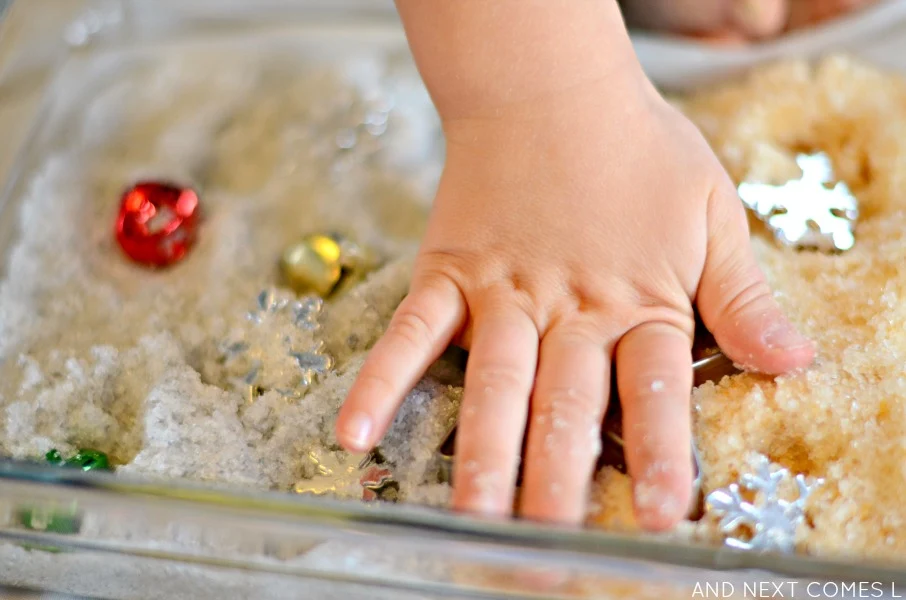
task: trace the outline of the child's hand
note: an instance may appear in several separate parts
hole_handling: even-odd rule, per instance
[[[611,365],[615,360],[623,410],[628,466],[634,482],[637,513],[644,527],[667,528],[683,517],[689,505],[692,474],[690,439],[691,342],[694,326],[692,303],[695,299],[704,321],[728,355],[741,364],[773,374],[810,363],[814,349],[785,321],[750,251],[746,217],[731,182],[697,130],[658,95],[635,63],[627,62],[604,77],[575,82],[559,90],[521,96],[519,100],[459,111],[438,100],[445,123],[448,154],[429,227],[417,261],[410,290],[384,336],[373,349],[340,414],[337,436],[347,448],[361,451],[373,447],[386,431],[404,395],[452,340],[470,349],[456,451],[454,507],[499,516],[510,513],[523,435],[528,430],[528,445],[520,512],[528,518],[569,523],[581,522],[600,442],[600,424],[608,399]]]
[[[694,35],[722,42],[742,42],[776,36],[786,30],[808,27],[870,4],[876,0],[623,0],[627,18],[631,25],[680,34]]]

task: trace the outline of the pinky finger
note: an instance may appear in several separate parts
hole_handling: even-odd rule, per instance
[[[443,352],[464,321],[466,308],[464,299],[457,286],[450,279],[440,276],[415,279],[409,294],[398,307],[385,333],[370,352],[340,411],[337,422],[337,439],[348,451],[363,452],[374,447],[384,435],[405,395],[416,383],[418,379]]]

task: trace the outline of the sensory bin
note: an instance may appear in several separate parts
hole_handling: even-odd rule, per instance
[[[411,266],[444,159],[437,118],[413,67],[405,54],[354,53],[302,63],[290,53],[197,47],[187,52],[106,60],[71,71],[56,85],[71,92],[50,117],[67,128],[29,180],[0,292],[1,452],[9,457],[39,461],[54,448],[67,457],[86,447],[106,453],[116,473],[163,481],[175,478],[290,494],[313,491],[341,498],[446,506],[450,490],[441,476],[436,451],[456,417],[462,390],[461,362],[454,356],[442,359],[408,396],[374,463],[391,472],[396,485],[390,497],[368,493],[354,468],[360,459],[339,451],[332,433],[336,412],[367,354],[407,290]],[[906,170],[906,88],[902,80],[838,56],[814,66],[794,61],[760,69],[744,80],[674,101],[698,124],[736,181],[796,178],[796,152],[823,150],[862,204],[855,247],[843,254],[800,252],[777,245],[755,222],[752,243],[782,304],[798,327],[818,341],[819,357],[814,368],[774,380],[746,373],[695,390],[693,415],[706,492],[726,486],[754,467],[758,453],[793,472],[825,480],[809,502],[797,549],[802,553],[900,558],[906,548],[902,494],[906,457],[903,355],[906,350],[906,312],[900,309],[906,278],[899,272],[906,250],[902,237],[906,219],[900,203]],[[127,258],[113,232],[123,192],[142,180],[175,182],[197,190],[201,210],[195,243],[185,256],[164,268],[150,269]],[[307,235],[337,231],[377,257],[364,278],[327,299],[297,294],[283,284],[279,263],[286,249]],[[628,477],[604,467],[592,491],[590,526],[634,532]],[[721,543],[715,519],[707,517],[666,534],[682,540]]]

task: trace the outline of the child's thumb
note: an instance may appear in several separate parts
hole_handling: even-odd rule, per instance
[[[755,259],[750,243],[749,232],[744,209],[730,181],[710,199],[708,228],[709,236],[707,257],[696,300],[701,317],[725,354],[736,363],[748,369],[774,374],[808,366],[814,358],[814,345],[800,334],[784,315]]]

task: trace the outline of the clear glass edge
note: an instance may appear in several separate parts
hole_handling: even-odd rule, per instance
[[[153,500],[157,506],[162,501],[175,510],[223,510],[247,516],[317,523],[354,524],[365,532],[377,531],[394,537],[416,539],[430,533],[434,539],[470,541],[496,547],[571,552],[599,558],[634,559],[668,565],[718,571],[757,571],[794,578],[839,581],[874,581],[906,585],[906,570],[901,565],[881,561],[833,559],[804,555],[760,554],[719,547],[586,529],[574,530],[545,526],[519,521],[489,521],[429,508],[391,505],[364,505],[358,502],[307,498],[279,492],[253,492],[184,481],[151,482],[132,477],[92,472],[86,473],[0,458],[0,481],[17,482],[39,487],[49,495],[82,490],[97,492],[118,501],[141,503]],[[44,115],[49,109],[49,78],[43,79],[44,90],[25,141],[1,189],[0,196],[0,256],[5,256],[14,238],[17,221],[15,197],[21,196],[26,174],[40,153],[39,141]],[[25,542],[45,543],[50,535],[22,533],[15,536],[4,533],[4,538],[17,537]],[[5,23],[0,29],[0,56],[13,51],[4,41]],[[59,545],[86,545],[83,540],[75,543],[58,536]],[[12,0],[5,14],[25,3],[21,0]],[[211,565],[222,559],[195,557]],[[326,9],[323,14],[329,18],[339,15]],[[187,556],[160,556],[187,561]],[[5,271],[5,259],[0,267],[0,277]],[[56,65],[48,65],[51,73]]]
[[[220,511],[257,519],[263,518],[289,522],[352,527],[360,534],[374,534],[416,541],[430,536],[432,540],[471,542],[504,550],[509,548],[573,553],[590,557],[648,561],[666,565],[715,571],[755,570],[789,578],[843,581],[873,581],[906,585],[906,568],[891,563],[837,560],[801,555],[744,552],[732,549],[588,529],[574,530],[513,520],[487,520],[424,507],[312,498],[277,492],[256,492],[182,481],[151,482],[134,477],[95,472],[86,472],[4,459],[0,463],[0,482],[18,482],[42,487],[48,494],[63,495],[81,490],[99,493],[111,500],[138,503],[153,502],[157,509],[165,504],[175,514],[181,511]]]

